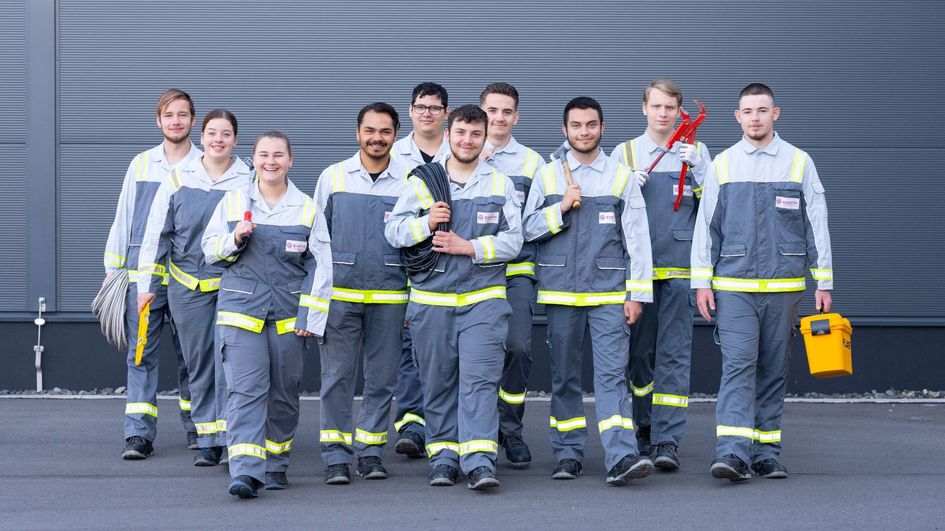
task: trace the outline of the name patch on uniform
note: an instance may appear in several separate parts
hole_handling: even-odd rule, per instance
[[[525,203],[525,193],[524,191],[516,190],[515,192],[515,196],[517,200],[521,203]]]
[[[307,248],[307,242],[305,241],[287,240],[285,248],[286,252],[296,252],[300,253],[305,251]]]
[[[616,224],[615,213],[611,212],[600,212],[599,215],[599,224]]]
[[[693,193],[691,185],[684,185],[683,190],[683,195],[686,196],[693,196]],[[678,184],[674,184],[673,187],[673,192],[674,198],[677,194],[678,190]]]
[[[798,210],[800,207],[800,198],[796,198],[788,197],[776,196],[776,208],[794,210]]]
[[[385,211],[384,214],[384,221],[385,223],[389,221],[389,220],[392,216],[392,212],[390,211]]]
[[[499,221],[499,212],[477,212],[477,224],[497,224]]]

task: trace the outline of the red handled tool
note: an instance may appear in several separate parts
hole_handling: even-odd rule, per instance
[[[665,148],[649,167],[647,173],[651,173],[664,155],[671,150],[676,141],[689,144],[695,144],[695,136],[697,128],[703,123],[706,117],[706,109],[702,103],[697,100],[693,100],[698,106],[700,110],[695,120],[692,120],[690,115],[680,108],[682,121],[668,141]],[[680,173],[675,203],[674,204],[674,211],[678,211],[684,189],[685,178],[688,168],[687,164],[683,164]]]
[[[243,220],[245,221],[252,222],[252,212],[250,211],[245,211]]]

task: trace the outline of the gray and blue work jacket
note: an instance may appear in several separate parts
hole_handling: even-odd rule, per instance
[[[514,185],[509,178],[484,162],[479,163],[463,187],[450,180],[451,205],[451,230],[460,237],[470,241],[474,250],[474,257],[441,254],[432,273],[411,286],[410,301],[416,304],[459,307],[472,305],[487,299],[506,299],[506,263],[518,256],[522,245],[521,206],[516,200]],[[428,211],[435,202],[425,183],[415,176],[409,176],[407,189],[402,193],[385,228],[385,237],[392,246],[400,248],[413,246],[431,237]]]
[[[695,228],[692,250],[692,287],[744,292],[788,292],[805,290],[806,268],[823,291],[832,289],[832,259],[824,188],[809,154],[784,141],[776,133],[774,139],[762,150],[743,139],[717,156],[709,168]]]
[[[569,150],[564,161],[555,160],[544,166],[531,188],[525,210],[524,231],[526,240],[539,242],[537,269],[539,303],[575,306],[596,306],[608,304],[622,304],[626,301],[652,302],[652,257],[645,201],[631,171],[627,166],[609,159],[601,151],[590,165],[581,164]],[[567,185],[562,163],[568,163],[574,180],[581,188],[581,206],[562,214],[560,204]]]
[[[235,327],[257,333],[262,333],[268,319],[274,324],[278,333],[283,334],[302,329],[323,337],[330,302],[332,269],[330,240],[324,218],[318,210],[314,200],[302,192],[289,180],[286,193],[277,205],[270,207],[260,194],[257,181],[248,191],[237,189],[229,191],[213,212],[202,238],[202,251],[207,263],[223,269],[217,305],[217,325]],[[247,211],[252,212],[253,231],[238,247],[235,242],[235,228]]]

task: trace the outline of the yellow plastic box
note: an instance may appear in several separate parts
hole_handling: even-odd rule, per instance
[[[802,318],[800,328],[804,338],[811,375],[818,378],[825,378],[852,374],[852,344],[851,340],[852,328],[849,321],[836,313],[816,315]]]

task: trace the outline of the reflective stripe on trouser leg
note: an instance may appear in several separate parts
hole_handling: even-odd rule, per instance
[[[268,395],[270,388],[270,344],[265,328],[261,334],[230,326],[218,326],[218,338],[227,387],[227,429],[226,436],[229,454],[229,470],[231,477],[247,475],[264,482],[267,468],[266,435],[268,411]],[[244,452],[234,451],[234,447],[247,449],[262,448],[261,455],[251,451]]]
[[[457,413],[459,384],[459,361],[457,345],[458,332],[456,314],[459,308],[420,305],[410,301],[407,310],[407,318],[410,322],[411,337],[421,380],[424,386],[424,407],[426,426],[426,447],[431,467],[443,464],[459,468],[459,454],[458,439],[459,433]],[[495,411],[493,399],[491,409]]]
[[[679,445],[684,433],[688,407],[680,407],[688,404],[691,358],[691,345],[693,329],[693,308],[690,304],[691,292],[688,279],[670,279],[654,281],[654,298],[659,297],[659,304],[654,308],[658,314],[658,329],[656,341],[656,362],[654,376],[654,393],[660,395],[655,399],[652,411],[651,440],[654,445],[663,442],[672,442]]]
[[[195,432],[196,430],[191,417],[191,398],[189,388],[189,375],[183,355],[179,339],[173,319],[171,319],[170,324],[172,335],[172,341],[176,356],[178,372],[177,373],[177,378],[179,394],[179,408],[181,422],[187,432]]]
[[[192,291],[178,282],[171,282],[168,287],[168,296],[171,313],[175,316],[175,323],[189,375],[189,387],[191,395],[191,416],[198,434],[198,445],[202,448],[226,445],[226,435],[221,429],[219,410],[217,404],[216,351],[214,342],[217,326],[215,325],[217,292]]]
[[[722,362],[722,373],[716,410],[717,434],[716,457],[733,454],[750,464],[750,451],[755,420],[756,372],[759,344],[759,294],[728,291],[715,291],[717,314],[716,320],[721,344]]]
[[[596,414],[601,441],[605,454],[604,463],[607,471],[626,455],[638,453],[637,444],[632,422],[632,408],[627,392],[626,371],[629,355],[630,328],[626,323],[622,305],[605,305],[588,308],[587,320],[590,333],[593,356],[595,403]]]
[[[461,445],[460,465],[463,472],[468,473],[483,465],[495,471],[497,446],[495,442],[499,426],[499,415],[495,402],[505,357],[505,343],[508,333],[508,320],[512,310],[507,300],[491,299],[466,307],[457,309],[459,358],[458,363],[460,400],[458,406],[459,441]]]
[[[760,296],[762,309],[761,332],[757,369],[755,427],[756,433],[751,449],[752,462],[758,462],[770,458],[777,458],[781,451],[781,423],[791,347],[792,329],[796,321],[803,292],[764,294]]]
[[[396,370],[401,360],[403,323],[406,305],[400,304],[365,304],[363,363],[365,367],[363,397],[359,410],[354,437],[355,450],[358,456],[381,456],[386,443],[389,438],[388,427],[390,420],[390,407],[396,381]]]
[[[655,356],[659,317],[658,310],[660,297],[658,281],[654,281],[653,303],[647,303],[643,305],[643,313],[637,321],[631,327],[629,358],[629,375],[630,391],[632,395],[632,412],[635,425],[639,427],[651,425],[651,418],[654,376]]]
[[[279,334],[275,323],[267,322],[263,333],[267,338],[269,350],[269,382],[266,430],[267,462],[266,471],[285,471],[288,466],[291,450],[291,443],[295,437],[299,421],[299,383],[302,377],[305,348],[305,338],[297,336],[293,333]]]
[[[498,402],[500,429],[501,435],[522,434],[522,420],[525,408],[524,397],[527,387],[532,358],[532,345],[533,307],[536,296],[535,280],[526,275],[518,275],[507,278],[507,300],[512,309],[508,322],[508,335],[506,341],[506,352],[503,370],[499,385],[500,390]]]
[[[559,305],[546,305],[548,343],[552,382],[550,442],[557,462],[568,457],[582,462],[587,438],[586,418],[584,409],[581,382],[584,339],[587,326],[587,307],[575,307]]]
[[[129,345],[127,360],[127,401],[124,425],[124,437],[141,436],[151,441],[155,439],[156,434],[157,416],[142,411],[156,413],[157,407],[158,366],[159,362],[158,350],[164,322],[163,317],[167,307],[166,287],[162,286],[157,289],[155,300],[151,303],[146,344],[141,359],[140,365],[135,365],[136,341],[138,327],[137,296],[136,286],[132,283],[129,287],[126,300],[126,329]],[[143,404],[154,406],[147,409]]]
[[[322,459],[326,465],[353,463],[352,431],[352,407],[355,390],[357,369],[361,358],[363,335],[363,305],[341,301],[332,301],[323,338],[318,347],[321,365],[320,416],[320,448]],[[337,434],[348,434],[346,437]]]
[[[425,437],[425,426],[417,420],[424,418],[423,404],[425,399],[414,354],[413,345],[409,327],[401,330],[402,340],[402,348],[400,361],[397,370],[395,389],[396,404],[395,429],[400,432],[413,431]]]

